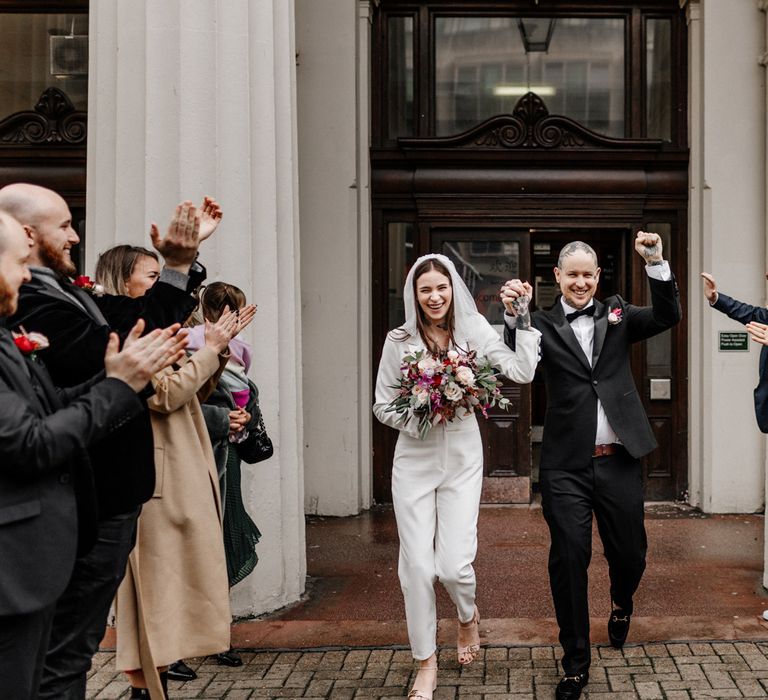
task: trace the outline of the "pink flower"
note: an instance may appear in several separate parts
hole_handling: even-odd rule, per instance
[[[623,313],[622,308],[618,307],[614,309],[610,309],[607,317],[608,323],[612,325],[616,325],[622,322],[623,318]]]

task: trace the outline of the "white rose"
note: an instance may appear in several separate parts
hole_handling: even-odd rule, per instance
[[[430,392],[423,387],[419,386],[415,386],[412,391],[413,396],[415,396],[419,406],[424,405],[428,403],[430,398]]]
[[[447,400],[454,402],[460,400],[463,394],[463,390],[454,382],[450,382],[444,391],[444,395]]]
[[[433,373],[438,368],[440,364],[434,358],[430,357],[425,357],[418,362],[418,366],[419,370],[423,373]]]
[[[449,350],[447,353],[447,357],[449,361],[454,362],[458,360],[460,356],[458,352],[454,350]]]
[[[469,367],[459,367],[456,372],[456,377],[459,382],[467,387],[471,387],[475,385],[475,375]]]

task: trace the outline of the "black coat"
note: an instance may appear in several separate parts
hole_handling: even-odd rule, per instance
[[[0,616],[24,614],[39,610],[53,603],[66,588],[75,560],[79,535],[83,550],[92,542],[95,534],[95,519],[93,481],[85,446],[115,430],[142,412],[142,403],[127,384],[112,378],[62,390],[55,389],[42,365],[22,357],[5,328],[0,328]]]
[[[724,294],[718,294],[718,298],[713,307],[739,322],[745,324],[751,321],[768,324],[768,309],[747,304],[736,300]],[[761,432],[768,433],[768,346],[762,346],[759,361],[759,381],[757,386],[754,390],[754,402],[756,419]]]
[[[142,297],[136,299],[120,296],[85,297],[88,293],[70,285],[69,290],[83,300],[88,310],[84,310],[70,299],[35,275],[31,281],[21,287],[18,311],[7,323],[9,328],[23,326],[28,332],[37,331],[47,336],[52,345],[40,354],[56,386],[73,386],[89,379],[104,370],[104,354],[111,329],[124,337],[139,318],[145,319],[147,331],[185,321],[197,304],[191,292],[204,278],[204,272],[191,276],[187,291],[159,281]],[[146,408],[117,432],[90,447],[90,455],[94,470],[100,518],[131,511],[153,495],[155,481],[154,452],[149,412]]]
[[[682,317],[678,289],[674,279],[665,282],[649,278],[652,300],[652,307],[636,307],[617,295],[600,302],[595,299],[593,358],[591,367],[566,317],[559,299],[551,310],[534,312],[531,324],[542,333],[540,366],[544,372],[547,400],[540,469],[578,469],[587,465],[593,452],[597,427],[597,399],[601,402],[611,426],[629,453],[637,459],[653,451],[657,444],[634,383],[630,363],[630,345],[653,336],[675,325]],[[622,309],[622,321],[613,325],[608,322],[609,310]],[[513,346],[515,333],[507,330],[507,343]]]

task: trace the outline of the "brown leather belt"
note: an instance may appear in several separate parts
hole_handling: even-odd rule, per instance
[[[616,454],[620,445],[616,443],[612,443],[610,444],[599,444],[595,445],[592,457],[594,458],[597,457],[608,456]]]

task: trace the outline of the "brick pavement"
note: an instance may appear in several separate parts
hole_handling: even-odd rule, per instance
[[[403,698],[416,671],[409,652],[404,649],[381,648],[345,650],[257,651],[242,653],[246,664],[234,670],[201,660],[189,661],[199,674],[199,680],[185,684],[171,683],[170,698],[214,698],[239,699],[296,697],[335,700],[349,700],[353,698]],[[768,642],[695,642],[628,645],[622,652],[603,645],[594,647],[590,682],[582,698],[591,699],[686,700],[700,698],[768,698]],[[555,659],[559,652],[552,646],[490,646],[483,649],[478,660],[468,668],[458,668],[453,647],[440,651],[439,686],[434,700],[478,700],[484,696],[496,700],[553,698],[553,689],[558,677]],[[88,686],[88,699],[100,700],[128,698],[127,684],[114,669],[114,653],[100,651],[95,659]]]

